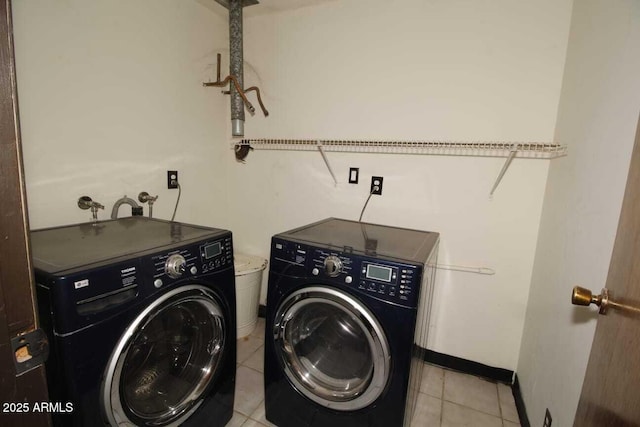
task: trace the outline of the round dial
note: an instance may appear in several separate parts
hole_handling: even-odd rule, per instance
[[[328,276],[332,277],[336,277],[341,273],[342,269],[342,262],[339,257],[335,256],[327,256],[324,261],[324,266],[325,272]]]
[[[174,278],[179,278],[186,270],[186,262],[185,258],[181,255],[177,254],[172,254],[174,255],[169,256],[165,263],[165,272],[169,277]]]

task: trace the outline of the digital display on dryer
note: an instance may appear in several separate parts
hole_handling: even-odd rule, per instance
[[[205,259],[209,259],[219,255],[222,253],[221,246],[221,242],[217,242],[212,244],[204,246],[204,257]]]
[[[376,265],[368,264],[367,266],[366,277],[370,279],[378,280],[382,281],[391,282],[392,273],[392,269],[388,267],[384,267]]]

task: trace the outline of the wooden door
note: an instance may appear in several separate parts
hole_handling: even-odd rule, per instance
[[[28,227],[19,130],[11,18],[10,0],[0,0],[0,184],[0,406],[0,426],[45,426],[50,424],[49,414],[34,411],[34,404],[48,401],[44,368],[40,366],[18,375],[10,342],[11,338],[36,329],[36,319],[34,302],[33,281],[28,241]]]
[[[613,252],[606,284],[612,302],[606,314],[599,317],[583,387],[574,424],[575,427],[640,426],[640,123],[639,123]]]

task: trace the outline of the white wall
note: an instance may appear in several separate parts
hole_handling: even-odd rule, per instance
[[[551,162],[520,357],[517,370],[531,425],[542,425],[545,409],[549,408],[555,424],[562,426],[572,425],[587,364],[597,318],[596,312],[569,305],[571,288],[577,284],[598,292],[605,284],[619,216],[640,107],[640,3],[634,0],[582,0],[575,1],[555,139],[569,144],[570,155],[562,160]]]
[[[217,89],[205,88],[200,84],[215,75],[215,53],[228,46],[227,22],[194,1],[157,0],[117,1],[50,0],[13,1],[15,43],[19,98],[30,223],[33,228],[88,221],[91,213],[78,209],[77,198],[85,194],[105,205],[99,219],[108,219],[114,202],[125,194],[135,199],[141,190],[160,197],[153,208],[155,217],[170,219],[178,190],[166,190],[166,170],[178,170],[183,190],[176,220],[225,226],[227,213],[219,199],[226,197],[222,156],[228,156],[225,119],[227,102]],[[122,206],[119,215],[130,215],[129,206]]]
[[[568,35],[571,1],[550,0],[537,2],[440,0],[368,1],[343,0],[276,14],[260,14],[257,5],[247,9],[245,24],[245,85],[260,85],[271,117],[246,117],[246,137],[422,140],[426,139],[552,141]],[[548,165],[546,160],[515,160],[491,201],[487,195],[505,159],[330,153],[328,157],[341,182],[335,187],[318,153],[254,151],[244,164],[228,161],[229,203],[236,247],[245,252],[269,257],[269,240],[272,234],[329,216],[357,219],[367,196],[371,175],[385,176],[383,196],[372,198],[364,218],[368,221],[442,232],[440,263],[485,266],[496,269],[495,277],[439,270],[430,347],[437,351],[508,369],[516,369]],[[346,183],[349,166],[361,168],[361,184],[352,186]]]

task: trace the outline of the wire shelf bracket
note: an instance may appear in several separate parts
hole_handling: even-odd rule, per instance
[[[514,158],[517,154],[517,149],[513,148],[512,149],[496,179],[494,184],[489,194],[489,197],[492,197],[494,193],[505,174]]]
[[[318,140],[317,143],[317,147],[324,161],[326,166],[334,181],[335,186],[337,186],[338,182],[335,174],[332,169],[323,147],[322,141]]]

